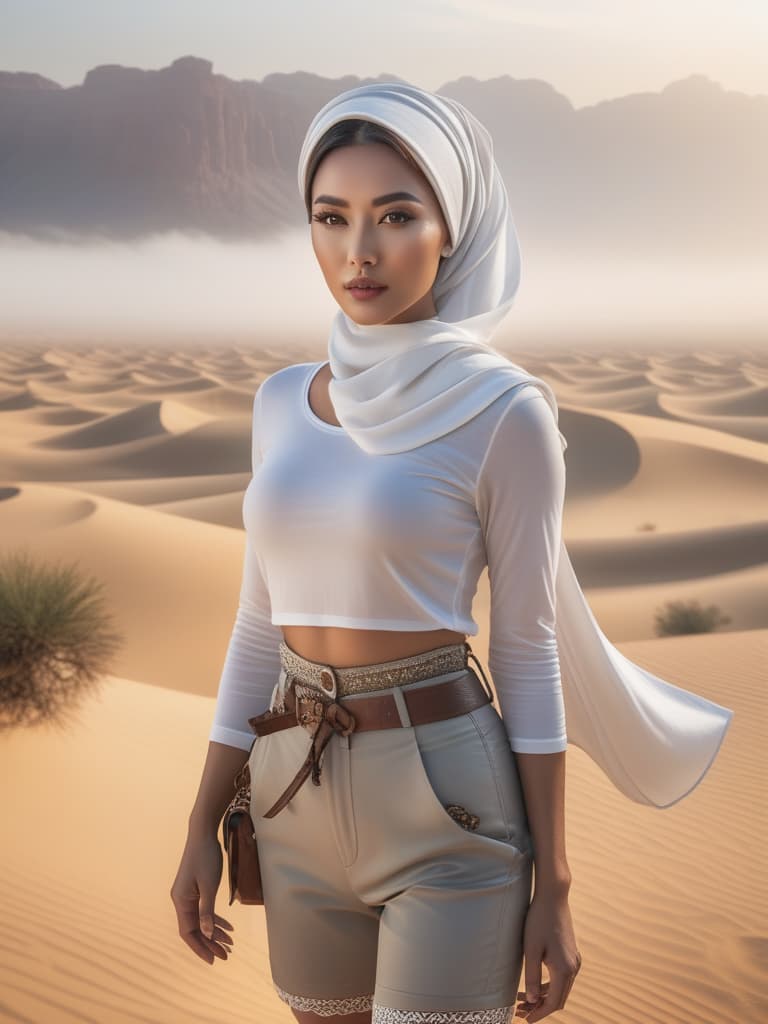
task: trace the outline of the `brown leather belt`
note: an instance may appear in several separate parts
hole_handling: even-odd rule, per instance
[[[346,704],[293,678],[285,693],[285,711],[268,711],[248,719],[251,729],[259,736],[299,725],[311,732],[312,742],[308,755],[292,781],[275,803],[263,816],[268,818],[273,817],[286,806],[311,773],[314,785],[320,785],[321,757],[326,745],[335,732],[348,736],[351,732],[415,726],[466,714],[492,701],[493,697],[470,668],[461,676],[435,684],[411,688],[398,688],[398,695],[404,702],[408,721],[403,721],[396,697],[391,693],[356,696]]]

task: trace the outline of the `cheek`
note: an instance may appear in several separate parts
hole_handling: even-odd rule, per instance
[[[427,279],[431,281],[434,276],[436,256],[435,244],[432,239],[421,237],[402,247],[402,249],[398,255],[398,262],[402,270],[413,281],[414,285],[418,282],[420,284]]]
[[[321,236],[312,235],[312,246],[316,260],[321,271],[329,284],[336,279],[337,275],[338,256],[335,252],[333,245]]]
[[[431,222],[422,222],[412,230],[402,232],[402,247],[404,257],[414,262],[425,263],[436,259],[439,252],[441,236],[439,226]]]

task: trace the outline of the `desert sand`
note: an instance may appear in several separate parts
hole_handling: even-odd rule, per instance
[[[181,942],[169,894],[205,754],[217,685],[237,604],[244,544],[240,508],[249,473],[251,401],[258,381],[285,363],[325,358],[322,349],[286,354],[268,348],[174,349],[106,345],[77,348],[20,346],[0,348],[0,556],[25,548],[39,560],[77,565],[100,581],[124,642],[97,694],[88,698],[68,725],[5,730],[0,748],[3,809],[0,1020],[32,1022],[286,1022],[294,1018],[272,990],[263,909],[228,904],[222,884],[215,909],[235,925],[232,958],[206,965]],[[665,811],[634,804],[614,789],[579,747],[568,749],[567,818],[572,908],[583,966],[564,1011],[551,1018],[579,1024],[706,1024],[728,1020],[754,1024],[768,1019],[768,920],[765,738],[768,649],[768,398],[768,359],[753,352],[546,354],[515,351],[508,356],[554,385],[569,449],[564,537],[581,586],[604,632],[627,656],[664,678],[730,707],[735,716],[714,765],[694,792]],[[714,633],[661,638],[654,633],[654,614],[667,600],[694,600],[718,606],[731,620]],[[484,572],[473,611],[481,629],[473,649],[486,665],[489,586]]]

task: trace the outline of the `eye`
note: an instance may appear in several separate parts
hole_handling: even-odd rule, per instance
[[[397,210],[399,211],[389,211],[385,214],[385,218],[391,216],[396,216],[405,218],[406,219],[395,223],[404,223],[414,218],[404,211]]]
[[[336,217],[340,215],[329,212],[325,213],[321,213],[313,214],[312,219],[317,222],[322,223],[328,223],[326,218],[331,217]]]
[[[327,220],[332,217],[343,219],[340,215],[332,212],[322,212],[313,214],[312,219],[319,223],[323,223],[330,227],[336,225]],[[392,216],[404,218],[404,220],[388,222],[392,224],[403,224],[412,219],[412,216],[405,211],[401,210],[396,210],[387,212],[382,219],[383,222],[388,217]]]

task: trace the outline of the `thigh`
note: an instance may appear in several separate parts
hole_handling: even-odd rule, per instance
[[[409,778],[407,797],[424,833],[404,839],[402,853],[409,878],[402,890],[384,903],[380,928],[374,1007],[400,1011],[424,1012],[488,1010],[487,1021],[506,1020],[504,1008],[514,1005],[522,970],[524,921],[530,901],[533,866],[531,841],[519,775],[502,720],[491,704],[465,715],[402,731],[411,737],[413,758],[406,755],[401,763]]]
[[[281,999],[294,1009],[328,1015],[370,1010],[375,979],[380,912],[362,903],[350,889],[327,818],[328,791],[332,783],[332,771],[323,772],[323,785],[316,787],[309,780],[274,818],[266,819],[263,814],[291,780],[307,753],[311,737],[302,727],[295,727],[260,737],[251,754],[251,810],[261,865],[270,967],[274,988]]]

